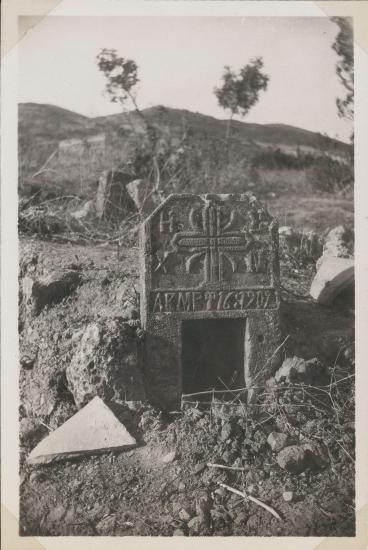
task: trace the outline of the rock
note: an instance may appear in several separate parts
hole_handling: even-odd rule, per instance
[[[181,509],[178,515],[181,520],[186,522],[190,520],[191,519],[191,515],[189,514],[187,510],[183,509]]]
[[[327,466],[329,462],[329,457],[327,451],[320,445],[316,441],[310,440],[304,440],[301,446],[305,452],[305,460],[307,465],[310,469],[317,470],[323,468]]]
[[[204,524],[204,525],[209,526],[211,518],[211,506],[212,502],[210,498],[207,494],[202,494],[204,495],[199,496],[196,501],[196,510],[197,516],[201,518]]]
[[[305,450],[301,447],[294,445],[283,448],[279,453],[278,452],[277,461],[280,467],[292,473],[298,473],[302,472],[305,468]]]
[[[207,466],[206,462],[200,462],[195,466],[193,470],[193,474],[197,475],[204,471],[205,470]]]
[[[234,524],[237,526],[241,525],[245,525],[247,523],[249,515],[245,512],[244,511],[238,513],[234,520]]]
[[[19,424],[19,434],[20,444],[25,447],[31,448],[35,446],[48,432],[47,428],[41,423],[41,419],[31,418],[23,418]]]
[[[172,463],[176,458],[176,452],[175,450],[168,453],[162,458],[162,462],[168,464],[168,463]]]
[[[301,358],[295,356],[290,358],[285,359],[280,369],[276,372],[274,376],[276,383],[284,382],[291,383],[303,383],[312,385],[316,385],[326,383],[327,370],[324,364],[316,358],[311,359],[307,361]]]
[[[231,438],[232,432],[232,427],[230,422],[225,422],[221,430],[220,437],[221,441],[225,442],[226,441]]]
[[[354,232],[342,225],[340,225],[331,230],[326,237],[323,249],[323,254],[316,263],[317,270],[327,257],[352,258],[354,249]]]
[[[338,295],[345,291],[354,285],[354,259],[338,258],[327,256],[320,264],[317,273],[314,278],[311,285],[310,294],[318,303],[325,305],[330,305]]]
[[[283,499],[287,502],[292,502],[294,496],[292,491],[284,491],[282,497],[283,495]]]
[[[93,397],[97,395],[107,402],[113,399],[117,401],[143,401],[145,396],[138,355],[135,328],[119,319],[106,318],[97,321],[87,326],[82,337],[78,343],[69,365],[66,370],[66,376],[69,388],[72,393],[77,406],[81,407]]]
[[[126,186],[130,181],[134,180],[134,175],[119,171],[105,171],[100,175],[95,205],[97,217],[105,221],[118,223],[124,219],[128,214],[137,212],[137,208],[133,200],[127,191]]]
[[[20,363],[22,368],[26,370],[31,370],[33,367],[35,363],[37,356],[37,352],[33,354],[25,354],[21,356],[21,358]]]
[[[87,218],[95,213],[95,205],[93,200],[88,200],[81,208],[75,211],[70,214],[74,219],[79,220],[83,220]]]
[[[203,520],[201,517],[195,516],[197,517],[193,517],[187,524],[190,531],[190,534],[199,534],[203,527],[204,527]]]
[[[42,440],[33,450],[27,458],[28,464],[44,464],[55,460],[72,458],[76,456],[94,454],[115,449],[122,450],[136,446],[136,440],[129,434],[124,425],[120,423],[111,411],[99,397],[95,397],[90,403]]]
[[[289,439],[288,435],[283,433],[277,432],[271,432],[268,437],[267,441],[272,450],[273,451],[278,452],[288,445],[288,441]]]
[[[185,533],[180,529],[176,529],[173,534],[173,536],[185,536]]]
[[[20,286],[21,301],[20,310],[20,316],[25,328],[29,325],[34,317],[38,316],[45,307],[59,303],[65,298],[71,295],[81,283],[81,275],[79,271],[71,270],[62,272],[56,271],[42,277],[38,277],[26,275],[21,279]]]
[[[293,356],[295,357],[285,359],[280,369],[276,372],[274,377],[276,382],[279,383],[284,381],[288,382],[294,382],[298,380],[302,379],[306,371],[306,367],[305,360],[301,358]]]

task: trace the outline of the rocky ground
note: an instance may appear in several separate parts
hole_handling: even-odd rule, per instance
[[[20,301],[20,392],[21,396],[20,419],[20,527],[22,535],[136,535],[353,536],[355,527],[354,502],[354,314],[350,295],[331,307],[320,307],[308,297],[310,283],[315,271],[315,264],[301,251],[300,242],[282,254],[282,313],[285,333],[284,364],[258,393],[258,401],[245,409],[237,394],[231,409],[217,402],[208,410],[189,404],[180,411],[158,411],[143,400],[144,382],[140,377],[139,346],[143,337],[137,313],[138,268],[136,247],[130,242],[122,246],[85,246],[27,238],[21,240]],[[139,442],[137,448],[123,452],[114,452],[35,467],[25,464],[26,456],[46,434],[62,424],[97,392]],[[280,519],[254,501],[230,492],[221,483],[241,491],[271,506]],[[223,465],[225,469],[207,464]]]

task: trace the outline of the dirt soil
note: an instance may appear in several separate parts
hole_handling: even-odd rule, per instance
[[[67,298],[45,307],[28,325],[21,326],[21,347],[28,353],[34,342],[41,343],[41,358],[35,367],[23,360],[20,372],[21,403],[20,414],[20,534],[25,536],[90,535],[121,536],[141,535],[184,536],[212,535],[219,536],[353,536],[355,531],[354,487],[354,362],[353,358],[354,318],[351,304],[343,303],[330,308],[318,307],[307,295],[314,272],[314,266],[282,265],[283,311],[287,339],[284,350],[285,356],[317,357],[324,363],[327,380],[321,387],[284,382],[275,387],[265,388],[258,403],[246,408],[235,398],[237,407],[229,411],[221,404],[214,404],[210,410],[203,410],[199,404],[185,407],[180,411],[158,411],[146,403],[110,404],[113,411],[137,440],[138,448],[123,452],[114,452],[35,467],[27,465],[25,460],[30,451],[47,433],[49,428],[55,429],[78,410],[63,376],[70,357],[74,335],[89,323],[101,317],[118,317],[123,307],[117,298],[122,286],[129,282],[132,298],[138,286],[137,249],[110,246],[90,247],[23,238],[21,245],[23,261],[37,253],[42,260],[42,271],[78,269],[82,282]],[[293,445],[310,445],[319,460],[309,461],[296,474],[279,466],[277,451],[272,450],[266,438],[274,431],[286,434]],[[54,401],[51,407],[34,399],[25,407],[30,392],[38,393],[37,387],[28,383],[41,375],[50,382],[47,392]],[[280,515],[280,520],[259,505],[227,490],[220,483],[244,491],[272,507]],[[210,467],[207,463],[221,464],[239,470]]]

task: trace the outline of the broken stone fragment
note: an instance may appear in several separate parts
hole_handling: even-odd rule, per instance
[[[128,432],[125,427],[114,415],[99,397],[95,397],[92,401],[58,428],[42,440],[33,450],[26,461],[30,464],[42,464],[83,455],[97,454],[105,451],[129,449],[136,445],[136,441]]]
[[[325,305],[331,304],[338,295],[354,285],[354,259],[338,258],[330,256],[327,256],[320,264],[311,286],[310,295],[319,303]]]
[[[283,448],[287,446],[289,438],[287,434],[282,433],[278,432],[271,432],[268,437],[267,441],[273,451],[278,452],[282,450]]]
[[[277,461],[280,467],[292,473],[298,473],[302,472],[305,468],[305,450],[301,447],[294,445],[283,448],[279,453],[277,457]]]

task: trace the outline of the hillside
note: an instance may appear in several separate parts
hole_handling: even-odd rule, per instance
[[[90,118],[56,106],[46,104],[22,103],[19,106],[19,139],[22,144],[32,141],[56,143],[61,140],[89,135],[118,128],[122,126],[129,128],[126,116],[121,114],[116,114],[103,117]],[[320,151],[323,139],[335,155],[344,156],[348,154],[349,146],[343,142],[323,137],[319,134],[284,124],[273,124],[265,125],[233,121],[232,139],[245,145],[282,147],[283,146],[309,148]],[[226,120],[221,120],[205,115],[184,110],[156,106],[143,111],[146,117],[151,121],[167,126],[175,133],[180,133],[184,125],[192,131],[194,137],[202,139],[209,138],[223,140],[225,134]]]

